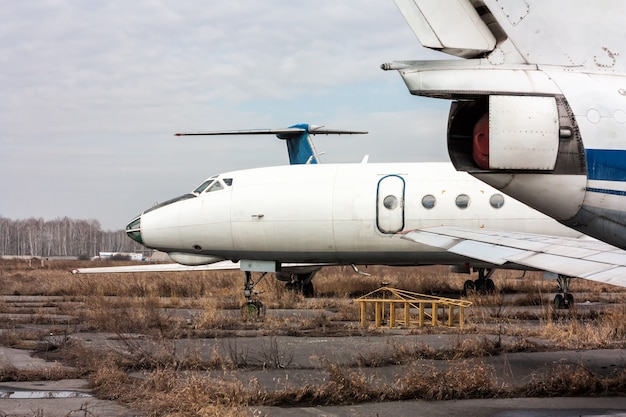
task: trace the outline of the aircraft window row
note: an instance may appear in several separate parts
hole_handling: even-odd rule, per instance
[[[455,202],[456,206],[461,209],[465,209],[469,206],[471,201],[469,196],[465,194],[460,194],[456,197]],[[423,196],[421,202],[423,207],[427,209],[431,209],[435,207],[436,203],[436,197],[430,194],[426,194],[428,195]],[[489,200],[490,204],[493,208],[497,209],[501,208],[504,204],[504,197],[500,194],[493,194]],[[385,207],[389,208],[384,201]]]

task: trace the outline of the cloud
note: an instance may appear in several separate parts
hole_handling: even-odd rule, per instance
[[[230,129],[277,127],[304,122],[370,130],[368,138],[319,140],[329,162],[359,160],[366,151],[374,161],[446,159],[442,140],[420,138],[442,136],[447,103],[409,96],[398,74],[380,71],[380,63],[396,59],[421,59],[433,53],[422,49],[391,1],[364,0],[357,3],[345,0],[283,2],[272,0],[264,2],[215,0],[209,3],[197,1],[76,2],[69,0],[52,0],[38,2],[9,2],[0,9],[0,126],[0,175],[6,179],[0,185],[0,215],[11,218],[72,216],[78,218],[97,218],[105,228],[117,229],[146,206],[189,190],[211,174],[236,169],[286,163],[284,144],[273,139],[173,138],[173,133],[183,130]]]

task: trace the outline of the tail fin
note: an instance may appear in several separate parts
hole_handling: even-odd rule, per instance
[[[623,18],[624,0],[607,0],[600,2],[581,0],[553,0],[549,1],[535,0],[513,1],[491,0],[451,0],[443,1],[421,0],[393,0],[424,47],[440,51],[463,58],[484,58],[486,63],[497,66],[508,64],[532,64],[571,67],[580,67],[603,72],[613,71],[623,72],[626,67],[626,59],[619,54],[624,39]]]
[[[354,131],[331,129],[320,126],[305,124],[297,124],[287,128],[279,129],[257,129],[229,131],[216,131],[200,133],[177,133],[176,136],[216,135],[246,135],[275,134],[278,138],[286,141],[290,164],[316,164],[320,162],[318,158],[319,154],[316,151],[310,135],[319,134],[366,134],[369,132],[363,131]]]

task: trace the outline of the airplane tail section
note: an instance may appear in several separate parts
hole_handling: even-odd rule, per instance
[[[287,128],[277,129],[257,129],[239,130],[217,131],[198,133],[177,133],[176,136],[218,135],[256,135],[275,134],[278,138],[286,141],[290,164],[315,164],[319,163],[319,156],[309,135],[322,134],[366,134],[369,132],[363,131],[357,131],[330,129],[323,126],[319,126],[307,124],[297,124]]]
[[[396,5],[415,34],[424,47],[442,51],[459,57],[470,58],[493,50],[496,43],[496,38],[485,23],[481,19],[479,14],[469,0],[447,0],[444,8],[441,1],[419,0],[395,0]],[[449,21],[455,21],[454,25],[450,25]]]
[[[624,71],[626,62],[621,54],[623,35],[623,16],[624,4],[622,0],[608,0],[601,2],[591,2],[586,0],[395,0],[396,5],[423,46],[463,58],[484,58],[486,63],[497,66],[508,64],[536,64],[583,68],[605,72]]]
[[[319,156],[311,139],[309,131],[310,125],[306,124],[300,124],[289,127],[287,132],[276,133],[278,138],[286,141],[290,163],[291,164],[315,164],[319,163]]]

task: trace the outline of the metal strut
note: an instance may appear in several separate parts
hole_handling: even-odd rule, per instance
[[[256,282],[252,278],[252,271],[244,271],[245,276],[244,279],[244,295],[247,300],[251,300],[252,296],[258,294],[259,292],[254,290],[254,287],[266,276],[267,272],[263,272],[262,274]]]
[[[252,278],[252,271],[244,271],[244,296],[246,301],[242,307],[242,316],[245,318],[250,318],[257,317],[263,314],[265,310],[263,303],[257,299],[253,299],[253,296],[260,293],[253,288],[266,277],[267,272],[263,272],[262,274],[256,282]]]

